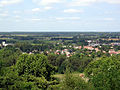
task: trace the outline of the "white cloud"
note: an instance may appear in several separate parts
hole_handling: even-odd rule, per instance
[[[103,3],[116,4],[120,4],[120,0],[71,0],[73,1],[68,4],[71,6],[86,6],[96,3]]]
[[[14,14],[20,14],[22,12],[20,11],[13,11]]]
[[[61,20],[59,21],[66,20],[80,20],[82,18],[78,17],[57,17],[56,20]]]
[[[42,19],[37,18],[33,18],[30,20],[35,21],[40,21]]]
[[[33,12],[37,12],[41,11],[40,8],[36,8],[32,9]]]
[[[13,4],[21,3],[23,0],[1,0],[0,2],[0,6],[12,5]]]
[[[48,10],[52,9],[52,7],[46,7],[43,9]]]
[[[67,9],[63,11],[66,13],[82,13],[83,11],[83,10],[71,9]]]
[[[8,16],[8,11],[3,11],[5,12],[1,12],[0,15],[0,16],[4,17]]]
[[[99,2],[104,2],[112,4],[120,4],[120,0],[99,0]]]
[[[14,20],[17,22],[18,22],[22,21],[19,19]]]
[[[61,17],[57,17],[56,20],[65,20],[65,18]]]
[[[61,0],[42,0],[41,3],[41,5],[47,5],[57,3],[61,2]]]
[[[1,13],[0,16],[5,17],[9,15],[6,13]]]
[[[86,6],[96,3],[103,3],[116,4],[120,4],[120,0],[73,0],[69,1],[65,0],[32,0],[33,2],[39,5],[50,6],[48,5],[60,3],[65,3],[66,5],[73,6]]]
[[[104,18],[105,21],[112,21],[116,19],[113,18]]]
[[[23,20],[28,22],[32,22],[41,21],[43,19],[33,17],[31,18],[24,18]]]
[[[72,3],[71,1],[69,5],[72,6],[87,6],[97,1],[98,0],[73,0]]]
[[[39,5],[43,5],[47,6],[52,4],[61,3],[65,1],[66,0],[32,0],[33,2],[39,4]]]
[[[18,19],[22,17],[17,15],[14,17]]]
[[[41,12],[52,9],[52,7],[50,7],[46,6],[46,7],[39,9],[41,8],[34,8],[33,7],[32,12]]]

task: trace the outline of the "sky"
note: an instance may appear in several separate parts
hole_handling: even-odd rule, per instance
[[[58,31],[63,32],[120,32],[120,0],[0,0],[0,32],[15,32],[13,31],[20,32],[18,31],[25,32],[54,32]]]

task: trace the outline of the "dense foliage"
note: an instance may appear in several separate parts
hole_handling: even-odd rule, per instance
[[[46,79],[50,79],[51,74],[52,74],[55,69],[52,65],[48,64],[47,57],[46,56],[37,54],[38,55],[32,55],[24,54],[20,56],[17,63],[16,64],[16,69],[19,75],[25,75],[23,74],[34,75],[36,77],[42,77],[42,76],[46,78]]]
[[[96,89],[101,90],[118,90],[120,89],[119,85],[120,87],[120,56],[114,56],[112,57],[102,58],[99,60],[91,62],[86,69],[85,72],[87,76],[87,78],[88,76],[90,80],[89,81],[93,83]]]
[[[34,32],[30,33],[24,32],[14,32],[10,33],[0,33],[0,90],[119,90],[120,82],[120,33],[98,32],[100,33],[94,32],[85,33],[83,32],[71,32],[67,33],[65,32],[41,33],[43,32],[38,33]]]

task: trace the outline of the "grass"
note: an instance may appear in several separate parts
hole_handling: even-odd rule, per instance
[[[87,82],[88,80],[89,79],[84,76],[84,73],[75,72],[71,74],[73,74],[73,75],[77,77],[77,76],[80,77]],[[55,78],[56,78],[61,81],[64,79],[65,75],[66,74],[56,74],[52,76]],[[81,77],[82,76],[84,77]]]
[[[72,76],[79,77],[80,77],[87,82],[88,82],[89,79],[86,77],[85,77],[84,73],[75,72],[71,73],[74,75]],[[64,79],[65,75],[66,74],[56,74],[54,75],[53,76],[53,77],[59,79],[57,80],[62,81]]]

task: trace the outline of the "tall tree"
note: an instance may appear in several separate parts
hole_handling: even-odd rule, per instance
[[[91,82],[93,83],[96,88],[96,89],[101,90],[120,90],[120,86],[119,88],[120,84],[120,58],[119,60],[120,56],[114,56],[112,57],[101,58],[100,60],[94,61],[90,63],[85,71],[85,72],[87,76],[88,78],[89,76],[90,82]]]

